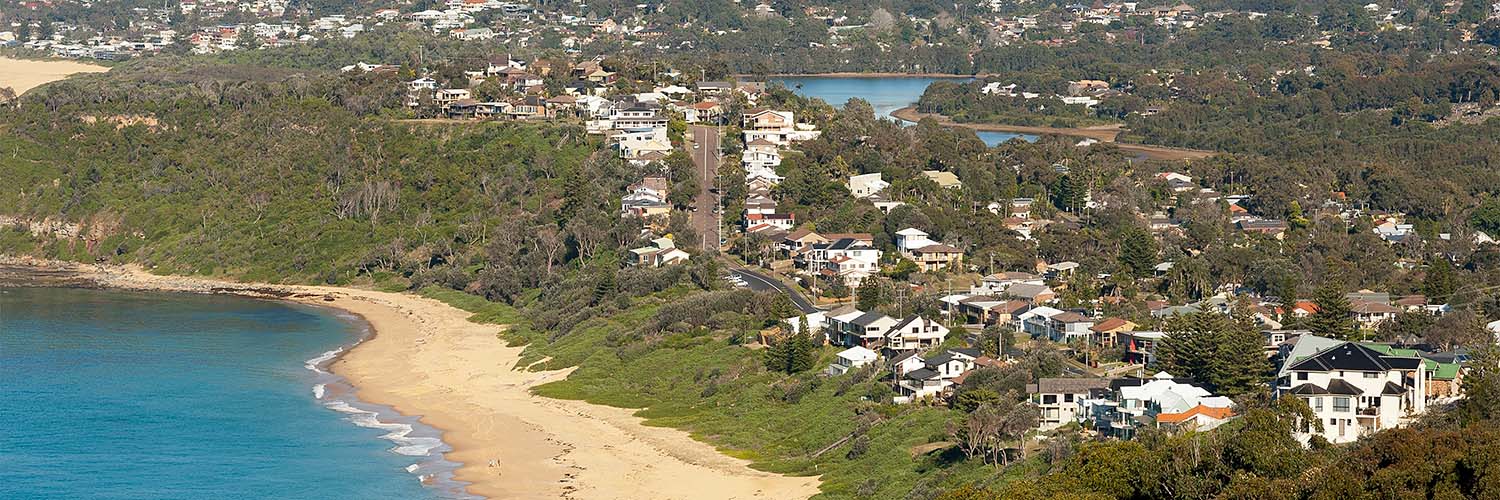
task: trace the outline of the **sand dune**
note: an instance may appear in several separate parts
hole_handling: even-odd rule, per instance
[[[513,370],[523,348],[508,347],[497,337],[500,327],[468,322],[468,313],[431,299],[411,295],[343,288],[239,284],[181,277],[155,276],[135,268],[71,266],[105,286],[128,289],[221,292],[273,297],[342,309],[366,318],[377,334],[349,351],[331,368],[357,386],[360,399],[393,407],[404,414],[421,415],[423,422],[444,431],[444,438],[454,449],[446,457],[462,464],[456,479],[471,482],[470,492],[494,499],[564,498],[593,499],[804,499],[818,492],[819,478],[783,476],[750,469],[748,462],[728,456],[676,429],[646,426],[629,410],[531,395],[530,387],[566,377],[569,371],[531,372]]]
[[[73,74],[102,72],[109,71],[106,67],[68,60],[50,60],[46,61],[22,60],[0,57],[0,88],[10,87],[19,95],[35,87],[49,82],[63,79]]]

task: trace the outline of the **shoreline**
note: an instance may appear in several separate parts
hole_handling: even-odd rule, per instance
[[[451,448],[442,458],[460,464],[452,479],[467,483],[466,492],[488,498],[767,498],[805,498],[818,493],[820,478],[785,476],[751,469],[749,461],[731,457],[679,429],[647,426],[634,410],[535,396],[530,390],[537,385],[566,378],[573,368],[543,372],[515,371],[523,347],[510,347],[499,336],[502,326],[468,322],[469,313],[432,299],[409,294],[336,287],[239,283],[201,278],[153,275],[138,267],[102,266],[0,257],[0,264],[72,274],[100,288],[240,295],[335,308],[364,319],[371,334],[328,363],[331,372],[349,381],[360,401],[391,408],[441,432],[443,441]]]
[[[973,74],[923,73],[877,72],[834,72],[832,73],[784,73],[763,75],[766,79],[783,78],[906,78],[971,79],[984,78],[992,75],[987,73]],[[742,74],[735,74],[735,78],[756,78],[758,75]]]
[[[1070,128],[956,122],[944,115],[933,113],[924,113],[917,111],[914,104],[892,111],[891,116],[910,123],[915,123],[925,118],[933,118],[941,125],[949,127],[966,128],[977,131],[1013,133],[1033,135],[1058,135],[1093,139],[1098,141],[1111,143],[1121,150],[1137,153],[1149,159],[1164,160],[1176,160],[1205,158],[1219,153],[1213,151],[1140,144],[1117,142],[1118,135],[1122,132],[1122,125],[1112,125]]]

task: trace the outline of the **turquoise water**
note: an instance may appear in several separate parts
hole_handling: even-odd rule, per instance
[[[930,84],[939,80],[970,81],[970,77],[932,78],[922,77],[779,77],[773,79],[802,96],[820,99],[840,109],[851,98],[858,97],[870,103],[878,118],[896,119],[889,114],[917,102]],[[990,146],[1018,137],[1028,141],[1036,141],[1036,136],[999,132],[976,132],[980,139]]]
[[[334,351],[357,340],[364,332],[363,322],[321,308],[231,297],[62,289],[0,289],[0,499],[412,499],[461,497],[460,486],[451,482],[452,464],[437,457],[446,449],[435,432],[387,409],[349,399],[348,385],[322,369]],[[433,473],[432,486],[423,486],[418,477]]]

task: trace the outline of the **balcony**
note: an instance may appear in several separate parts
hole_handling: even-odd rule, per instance
[[[1380,408],[1376,407],[1361,407],[1356,410],[1356,416],[1361,417],[1378,417]]]

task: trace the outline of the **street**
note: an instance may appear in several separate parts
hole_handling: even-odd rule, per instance
[[[820,310],[798,291],[775,279],[760,272],[742,268],[736,268],[730,270],[731,274],[737,276],[744,281],[747,288],[756,291],[775,291],[787,295],[796,307],[806,315]]]
[[[718,217],[714,212],[718,204],[717,195],[710,191],[715,185],[717,170],[720,160],[720,131],[717,127],[700,125],[690,125],[689,130],[693,143],[688,152],[700,175],[700,190],[695,199],[694,206],[697,210],[692,213],[692,225],[698,233],[702,250],[716,253],[719,247]]]

